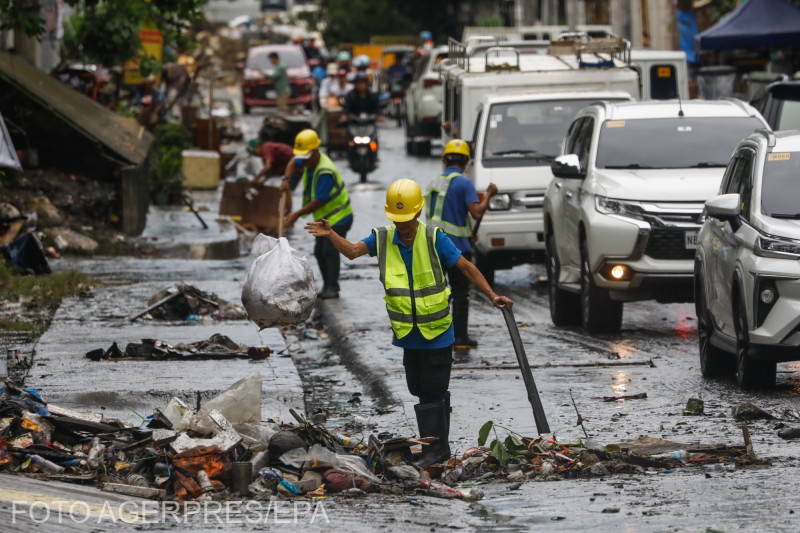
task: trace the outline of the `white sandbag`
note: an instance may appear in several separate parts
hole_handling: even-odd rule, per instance
[[[260,234],[253,243],[253,255],[262,251],[252,263],[244,283],[241,299],[250,319],[263,329],[276,326],[298,324],[308,319],[316,301],[316,289],[313,272],[306,257],[291,247],[285,238],[276,239]]]
[[[246,376],[237,382],[214,398],[203,404],[197,414],[192,417],[189,428],[204,434],[212,433],[216,435],[219,431],[219,426],[209,417],[212,411],[217,410],[232,424],[257,423],[261,421],[261,407],[262,375],[257,371]]]

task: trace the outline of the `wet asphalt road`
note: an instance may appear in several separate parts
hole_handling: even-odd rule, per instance
[[[800,364],[779,365],[778,386],[772,391],[741,393],[732,380],[706,381],[699,375],[693,305],[662,305],[652,302],[627,304],[622,333],[612,336],[590,336],[575,328],[559,329],[550,323],[542,266],[528,265],[497,273],[497,292],[515,299],[514,310],[552,430],[564,441],[582,437],[569,396],[571,390],[591,438],[603,444],[628,441],[644,435],[687,443],[742,444],[741,430],[729,410],[745,399],[779,416],[794,417],[800,391]],[[770,466],[723,472],[692,468],[657,476],[623,475],[555,482],[526,482],[516,491],[503,481],[480,486],[486,497],[476,504],[420,497],[375,495],[350,501],[333,498],[324,501],[331,523],[250,526],[193,524],[192,531],[283,529],[338,531],[402,530],[663,532],[670,531],[799,531],[798,441],[783,441],[776,436],[775,421],[750,422],[756,454],[772,461]],[[30,381],[55,403],[86,411],[105,407],[106,414],[131,418],[128,406],[146,412],[175,394],[189,400],[202,388],[207,398],[254,368],[245,362],[222,372],[202,366],[194,368],[174,364],[157,367],[96,367],[81,361],[84,346],[156,335],[196,341],[219,329],[214,325],[169,325],[156,331],[151,323],[133,327],[127,319],[155,289],[185,279],[235,301],[249,260],[206,261],[99,258],[64,261],[58,267],[86,270],[108,284],[91,300],[60,309],[56,327],[40,340],[41,366],[36,368]],[[374,258],[361,258],[353,262],[343,261],[341,300],[324,303],[313,323],[285,334],[291,356],[259,368],[265,377],[264,414],[303,402],[296,390],[303,387],[307,411],[330,408],[329,426],[349,426],[355,413],[370,417],[370,425],[359,434],[388,430],[403,436],[416,435],[412,397],[405,388],[401,350],[389,346],[390,335]],[[536,435],[533,419],[502,315],[476,293],[472,295],[472,331],[481,344],[477,350],[456,357],[451,380],[454,410],[450,440],[455,455],[476,444],[478,428],[489,419],[526,436]],[[341,159],[336,160],[349,186],[356,215],[350,240],[364,238],[372,227],[388,224],[383,213],[385,186],[396,178],[410,177],[424,184],[441,169],[437,155],[425,159],[405,157],[401,130],[387,123],[381,125],[381,167],[363,187]],[[101,501],[105,495],[89,488],[46,486],[3,478],[0,489],[24,490]],[[253,325],[242,322],[223,326],[237,340],[282,347],[284,340],[273,330],[258,335]],[[681,412],[690,396],[704,399],[706,416],[685,418]],[[310,255],[314,241],[298,227],[289,236],[294,246]],[[605,403],[601,397],[647,393],[647,399]],[[257,132],[262,117],[244,118],[245,134]],[[334,336],[330,341],[308,339],[314,334],[310,327],[321,328]],[[30,531],[44,527],[29,522],[12,526],[12,531]],[[286,394],[274,394],[269,379],[281,381]],[[185,530],[189,527],[135,526],[147,530]],[[0,503],[0,525],[9,518],[9,507]],[[51,524],[49,530],[74,530]],[[90,524],[73,529],[91,530]]]
[[[516,300],[514,311],[552,429],[563,440],[583,437],[569,394],[571,390],[590,437],[603,444],[624,442],[645,435],[685,443],[716,443],[743,445],[741,428],[731,416],[731,408],[741,401],[750,401],[795,425],[800,389],[800,363],[779,364],[778,385],[771,391],[741,392],[732,379],[709,381],[700,376],[693,304],[627,303],[623,327],[619,335],[591,336],[576,328],[555,328],[550,321],[543,265],[526,265],[498,273],[496,291]],[[484,486],[486,497],[472,514],[481,520],[468,526],[496,530],[580,531],[705,531],[706,527],[729,531],[798,531],[800,524],[794,513],[800,506],[797,454],[800,441],[784,441],[776,436],[775,421],[749,422],[756,453],[772,462],[770,466],[719,472],[693,468],[657,476],[619,476],[548,483],[528,482],[515,492],[500,483]],[[376,432],[389,428],[403,435],[416,434],[412,397],[405,388],[401,350],[388,346],[390,337],[375,260],[364,257],[352,262],[343,259],[342,298],[322,305],[330,332],[342,334],[326,349],[309,340],[301,343],[306,353],[297,356],[311,408],[330,407],[346,423],[355,406],[347,402],[355,391],[365,393],[355,409],[370,416]],[[501,314],[473,290],[471,329],[481,343],[478,349],[456,357],[451,382],[454,410],[450,441],[456,454],[476,444],[478,428],[488,419],[528,436],[537,434],[519,370],[498,368],[517,364]],[[370,176],[370,184],[361,186],[342,158],[335,160],[349,185],[356,221],[347,238],[353,241],[367,236],[372,227],[388,224],[382,213],[386,186],[395,179],[408,176],[423,185],[441,169],[436,148],[431,158],[413,158],[405,156],[402,132],[392,124],[381,124],[381,168]],[[688,398],[703,398],[706,416],[692,417],[681,415]],[[298,227],[290,235],[293,245],[310,254],[314,243]],[[603,397],[647,393],[647,399],[603,403]],[[619,513],[602,513],[605,508],[619,508]]]

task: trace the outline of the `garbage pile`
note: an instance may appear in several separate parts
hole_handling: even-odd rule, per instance
[[[293,411],[297,424],[261,422],[261,375],[255,371],[194,411],[178,397],[137,424],[74,411],[47,403],[36,390],[7,381],[0,391],[0,471],[81,484],[96,484],[103,490],[151,499],[198,500],[219,500],[237,498],[269,499],[277,494],[286,497],[345,493],[348,497],[373,492],[428,494],[447,498],[480,499],[481,493],[474,489],[456,489],[430,479],[428,474],[411,465],[411,445],[427,445],[431,439],[407,439],[381,434],[362,441],[331,431]]]
[[[434,438],[406,438],[387,433],[372,433],[361,439],[325,428],[324,417],[307,419],[291,409],[296,423],[262,421],[261,404],[262,380],[259,372],[253,372],[195,410],[176,397],[137,423],[77,412],[46,403],[36,390],[7,381],[0,391],[0,470],[53,480],[97,485],[103,490],[145,498],[184,501],[247,498],[261,500],[341,494],[349,498],[375,492],[398,495],[415,494],[475,501],[484,496],[477,486],[490,481],[509,481],[518,486],[527,479],[548,480],[611,475],[619,473],[665,474],[680,468],[706,468],[723,471],[767,462],[756,457],[744,425],[745,446],[686,445],[645,436],[619,445],[600,446],[589,439],[564,442],[551,433],[532,438],[511,434],[501,441],[498,437],[485,447],[492,425],[488,422],[481,430],[478,443],[458,457],[421,469],[414,465],[413,448],[429,445]]]
[[[582,477],[598,477],[616,474],[666,474],[689,468],[704,468],[712,470],[733,470],[738,467],[769,464],[768,460],[755,456],[747,427],[743,426],[743,446],[733,446],[722,444],[686,444],[645,436],[621,444],[601,445],[588,438],[571,441],[560,441],[553,433],[531,438],[511,433],[504,440],[497,437],[485,447],[490,432],[496,431],[492,422],[488,422],[481,428],[478,441],[479,446],[467,449],[460,458],[452,458],[443,465],[428,468],[431,476],[440,476],[450,484],[471,480],[470,482],[497,479],[520,483],[528,479],[551,481]]]
[[[150,298],[147,309],[133,317],[132,322],[139,319],[172,321],[179,320],[199,321],[210,320],[242,320],[247,319],[247,315],[243,307],[229,302],[212,293],[205,292],[192,285],[182,282],[174,286],[159,291]]]
[[[249,347],[240,345],[225,335],[214,334],[209,339],[186,344],[182,343],[173,346],[161,340],[155,339],[144,339],[139,343],[128,343],[123,351],[115,341],[108,349],[99,348],[85,353],[87,358],[93,361],[112,361],[116,362],[125,361],[170,360],[202,360],[241,359],[264,360],[272,354],[269,347]]]

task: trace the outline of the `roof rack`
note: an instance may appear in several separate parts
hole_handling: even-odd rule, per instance
[[[496,46],[487,49],[485,52],[485,68],[486,72],[499,71],[520,71],[520,55],[519,50],[509,47]],[[514,55],[515,60],[514,64],[502,61],[510,55]],[[490,61],[490,54],[494,54],[495,63]]]
[[[459,67],[469,70],[469,63],[468,50],[466,45],[451,37],[448,37],[448,59],[453,63]]]
[[[591,39],[585,32],[573,32],[562,34],[552,42],[548,50],[549,55],[575,55],[581,68],[594,67],[609,67],[614,66],[614,60],[620,60],[630,67],[631,61],[630,55],[631,45],[629,41],[615,36]],[[586,61],[585,56],[592,55],[596,58],[592,61]],[[600,54],[607,54],[606,58]]]

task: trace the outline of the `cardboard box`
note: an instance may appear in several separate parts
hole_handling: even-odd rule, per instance
[[[220,172],[221,166],[219,153],[215,151],[189,150],[184,150],[182,153],[183,164],[184,186],[188,188],[205,189],[214,189],[218,187],[220,179]]]

